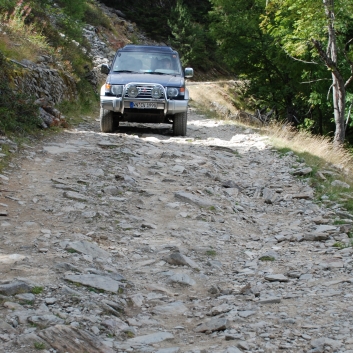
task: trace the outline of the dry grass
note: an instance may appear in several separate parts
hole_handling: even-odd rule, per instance
[[[205,115],[213,118],[217,118],[256,129],[260,133],[269,137],[272,145],[276,148],[284,150],[291,150],[303,157],[309,165],[314,165],[318,168],[322,168],[333,165],[346,172],[344,178],[348,182],[353,183],[349,174],[353,169],[353,156],[349,151],[333,146],[329,138],[321,136],[314,136],[307,132],[298,131],[288,126],[278,123],[274,123],[269,126],[264,126],[256,119],[251,117],[251,114],[245,113],[246,105],[238,98],[244,85],[241,81],[225,81],[223,82],[213,82],[203,83],[193,82],[188,84],[191,99],[194,106]],[[210,110],[211,114],[206,111]]]
[[[274,123],[261,129],[262,133],[270,137],[275,147],[280,148],[289,148],[299,154],[308,153],[321,159],[326,164],[334,165],[340,169],[344,170],[348,173],[353,170],[353,157],[351,153],[345,149],[334,146],[329,138],[322,136],[311,135],[309,132],[297,131],[289,126],[278,123]]]
[[[15,9],[13,13],[0,14],[0,48],[5,55],[17,60],[27,59],[33,61],[41,54],[50,52],[50,48],[44,36],[37,30],[33,24],[25,24],[26,17],[20,7]]]

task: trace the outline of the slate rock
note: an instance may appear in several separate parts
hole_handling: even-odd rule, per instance
[[[156,314],[160,314],[171,315],[171,316],[175,315],[179,315],[185,313],[188,309],[182,302],[178,301],[177,302],[167,303],[169,304],[155,306],[152,311]]]
[[[76,329],[70,326],[62,325],[57,325],[38,332],[38,336],[46,342],[48,346],[54,349],[59,352],[82,353],[114,353],[115,351],[111,348],[104,345],[93,335],[86,331]]]
[[[193,286],[197,283],[195,281],[186,274],[182,273],[178,273],[169,277],[168,282],[182,284],[180,285]]]
[[[304,235],[304,240],[311,241],[321,241],[328,240],[330,236],[328,233],[308,233]]]
[[[63,324],[64,322],[65,321],[56,316],[51,314],[48,314],[46,315],[37,316],[35,315],[28,317],[28,322],[29,322],[42,328],[45,328],[49,326],[59,324]]]
[[[281,302],[281,298],[280,297],[270,296],[269,297],[261,298],[260,299],[258,302],[260,304],[270,304],[279,303]]]
[[[350,185],[346,183],[339,180],[335,180],[331,182],[332,187],[333,186],[336,186],[344,188],[348,188],[346,189],[350,188]]]
[[[63,194],[63,196],[69,199],[77,201],[84,202],[88,201],[88,198],[85,196],[79,193],[71,191],[65,191]]]
[[[242,353],[242,351],[236,347],[232,346],[230,347],[229,347],[223,352],[226,353]]]
[[[92,256],[94,258],[100,258],[105,259],[110,257],[110,254],[106,251],[102,249],[94,243],[81,240],[83,241],[80,241],[72,242],[66,245],[66,250],[69,250],[74,251],[78,253]]]
[[[14,280],[16,281],[0,284],[0,293],[1,295],[10,296],[21,293],[26,293],[31,292],[34,286],[22,281],[20,281]]]
[[[199,267],[196,262],[195,262],[191,259],[183,255],[179,252],[175,252],[163,258],[163,260],[172,265],[175,265],[188,266],[194,269],[198,269]]]
[[[168,332],[157,332],[155,333],[149,334],[141,336],[138,336],[134,338],[127,340],[127,344],[128,343],[132,345],[136,344],[143,345],[149,345],[159,343],[164,341],[173,339],[174,335]]]
[[[218,331],[222,331],[228,329],[230,326],[230,322],[228,319],[222,318],[214,318],[196,327],[195,331],[198,332],[203,332],[212,331],[210,332]]]
[[[180,348],[178,347],[172,347],[168,348],[163,348],[156,351],[156,353],[178,353],[180,352]]]
[[[176,192],[175,195],[176,198],[184,202],[192,204],[197,206],[201,208],[207,208],[212,207],[214,206],[214,202],[206,198],[202,198],[194,195],[190,193],[184,192]]]
[[[274,282],[276,281],[281,282],[287,282],[290,280],[287,277],[282,274],[268,274],[270,275],[266,275],[265,278],[267,281]]]
[[[109,277],[91,274],[81,275],[72,275],[68,274],[63,278],[66,280],[74,283],[78,283],[83,285],[101,290],[109,292],[116,293],[119,291],[120,290],[118,289],[123,287],[121,283],[110,278]]]

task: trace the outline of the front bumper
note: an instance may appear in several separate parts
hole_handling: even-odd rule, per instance
[[[165,98],[161,99],[145,98],[140,98],[138,97],[134,98],[126,97],[125,88],[121,97],[105,95],[104,85],[101,90],[100,100],[101,108],[118,113],[123,114],[125,109],[131,109],[133,103],[139,103],[143,102],[150,103],[157,103],[157,111],[163,111],[164,115],[173,115],[177,113],[182,113],[187,111],[188,103],[188,99],[180,100],[176,100]],[[133,108],[137,115],[139,111],[143,111],[145,109]],[[164,91],[164,97],[167,97],[165,90],[163,86],[161,86]]]

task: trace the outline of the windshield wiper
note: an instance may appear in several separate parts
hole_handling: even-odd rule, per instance
[[[145,74],[149,74],[162,75],[175,75],[173,74],[159,72],[145,72]]]
[[[138,73],[138,72],[130,70],[115,70],[112,72],[116,72],[131,73]]]

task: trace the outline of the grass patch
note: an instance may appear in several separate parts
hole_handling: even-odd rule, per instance
[[[45,344],[42,342],[35,342],[34,344],[34,348],[38,350],[44,350],[45,348]]]
[[[35,286],[37,287],[32,288],[32,294],[39,294],[43,292],[44,288],[40,286]]]
[[[347,247],[347,245],[341,242],[337,242],[332,245],[332,246],[339,249],[343,249]]]
[[[333,225],[342,225],[347,223],[343,220],[339,219],[337,221],[336,219],[333,223]]]
[[[212,250],[208,250],[205,252],[207,256],[214,257],[218,254],[217,253],[215,250],[211,249]]]
[[[68,252],[71,253],[77,253],[77,251],[73,249],[69,248],[65,250]]]
[[[135,337],[134,333],[130,331],[128,331],[127,333],[126,331],[126,335],[128,338],[132,338]]]
[[[275,261],[275,258],[271,256],[263,256],[258,259],[261,261]]]

